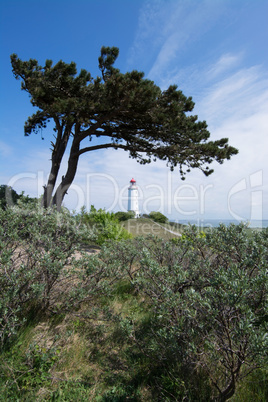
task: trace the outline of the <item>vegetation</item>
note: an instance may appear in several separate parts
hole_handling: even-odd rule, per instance
[[[85,208],[81,208],[81,213],[76,216],[78,222],[86,225],[87,229],[86,236],[83,241],[86,242],[94,240],[98,245],[102,245],[105,241],[110,240],[120,240],[130,238],[131,234],[124,229],[120,224],[116,214],[108,212],[102,209],[97,210],[92,204],[90,211],[86,212]],[[88,236],[88,232],[90,232],[90,237]],[[129,217],[133,215],[130,213]]]
[[[163,224],[168,222],[168,218],[166,216],[159,212],[152,211],[151,213],[150,211],[149,218],[156,222],[160,223],[164,223]]]
[[[143,215],[141,218],[135,219],[130,219],[126,221],[121,222],[121,224],[133,237],[140,236],[144,236],[153,235],[161,238],[167,240],[173,239],[173,238],[181,235],[185,229],[185,225],[178,224],[174,224],[171,222],[164,224],[159,224],[148,217],[147,218]]]
[[[122,212],[124,211],[119,211],[115,213],[115,217],[117,218],[119,222],[127,221],[127,220],[135,218],[135,213],[134,211]]]
[[[142,72],[134,71],[123,74],[113,66],[119,54],[119,49],[115,47],[102,47],[99,62],[101,77],[94,78],[84,69],[77,75],[76,63],[72,62],[68,64],[60,61],[54,65],[51,60],[47,60],[44,66],[40,66],[36,60],[22,61],[16,54],[11,55],[12,70],[16,78],[22,81],[21,88],[29,94],[33,106],[38,108],[36,112],[26,120],[24,131],[26,136],[44,129],[49,121],[53,121],[55,134],[51,144],[52,149],[50,174],[44,190],[43,202],[45,207],[56,205],[59,210],[64,197],[73,181],[76,174],[79,158],[82,154],[100,149],[122,149],[128,152],[130,156],[142,164],[158,159],[165,160],[172,170],[178,165],[182,179],[193,168],[198,168],[208,176],[214,171],[208,167],[214,161],[221,163],[239,151],[228,145],[228,139],[224,138],[214,141],[208,141],[210,135],[205,121],[198,121],[198,117],[190,114],[195,106],[191,97],[187,97],[174,85],[163,91],[152,81],[145,79]],[[67,170],[56,190],[56,182],[63,157],[67,149],[70,150]],[[98,137],[103,137],[104,142],[98,142]]]
[[[59,212],[26,204],[0,210],[0,286],[1,290],[0,311],[0,400],[47,401],[95,400],[100,401],[227,401],[266,401],[268,396],[267,377],[267,301],[268,229],[249,235],[243,225],[220,226],[207,233],[199,232],[196,227],[188,227],[181,236],[166,241],[157,236],[110,239],[109,231],[105,231],[106,222],[115,222],[113,215],[102,210],[96,211],[93,206],[88,214],[84,211],[73,217],[66,209]],[[97,230],[107,233],[107,240],[101,239],[102,247],[96,247]]]
[[[23,191],[21,194],[17,194],[17,193],[12,187],[5,185],[0,185],[0,208],[6,209],[9,206],[13,206],[19,203],[19,201],[23,202],[24,204],[27,203],[27,204],[31,203],[33,204],[37,202],[37,200],[28,196],[29,195],[25,196]]]

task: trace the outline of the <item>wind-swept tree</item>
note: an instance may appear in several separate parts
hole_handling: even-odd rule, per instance
[[[198,121],[198,117],[188,114],[195,108],[191,97],[187,97],[174,85],[163,91],[152,81],[144,78],[144,73],[136,71],[122,73],[113,66],[120,50],[115,47],[102,47],[99,59],[100,77],[93,78],[90,73],[82,69],[78,75],[75,62],[69,64],[61,61],[54,65],[49,59],[42,68],[36,60],[23,61],[15,54],[11,55],[11,62],[14,76],[22,81],[22,89],[29,93],[32,105],[39,109],[25,121],[24,132],[27,137],[45,127],[48,121],[54,120],[55,139],[51,141],[52,149],[51,168],[47,184],[44,189],[44,206],[56,205],[59,209],[64,197],[75,177],[79,159],[82,154],[100,149],[122,149],[129,152],[130,157],[134,158],[143,165],[157,159],[165,160],[172,171],[178,165],[182,179],[191,168],[200,168],[207,176],[214,171],[207,166],[215,160],[220,163],[237,153],[237,149],[228,145],[228,139],[224,138],[216,141],[208,141],[210,135],[205,121]],[[70,141],[71,143],[67,170],[56,190],[56,182],[63,156]],[[98,141],[98,137],[102,137],[102,141]]]

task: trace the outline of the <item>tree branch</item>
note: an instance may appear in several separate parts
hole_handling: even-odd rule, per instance
[[[87,152],[93,151],[101,149],[113,148],[117,149],[118,148],[126,150],[124,151],[130,150],[134,150],[134,147],[132,147],[128,145],[119,144],[115,143],[109,143],[107,144],[101,144],[84,148],[79,151],[75,156],[79,156]]]

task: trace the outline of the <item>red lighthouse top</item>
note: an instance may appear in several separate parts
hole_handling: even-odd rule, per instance
[[[136,181],[133,177],[130,182],[131,183],[133,184],[137,182]]]

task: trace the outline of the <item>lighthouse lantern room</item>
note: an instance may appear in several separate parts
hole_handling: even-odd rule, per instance
[[[138,188],[136,184],[136,182],[134,178],[132,178],[130,182],[130,186],[128,188],[128,209],[129,213],[131,211],[135,213],[135,218],[139,217],[140,213],[139,211],[138,198]]]

